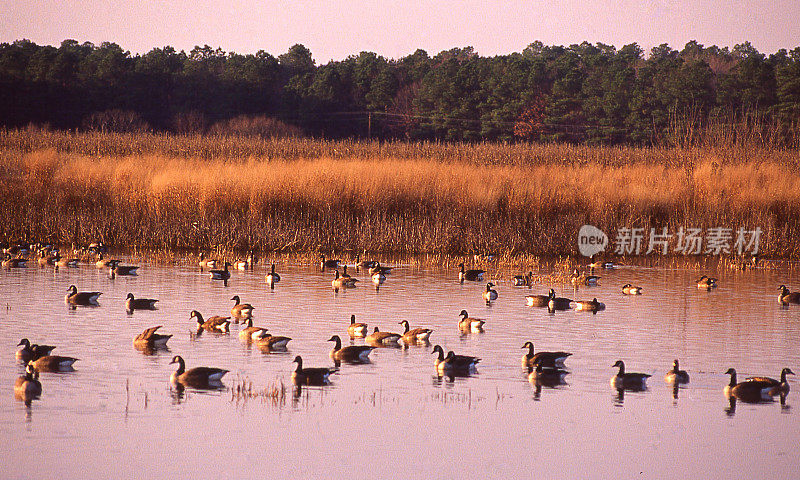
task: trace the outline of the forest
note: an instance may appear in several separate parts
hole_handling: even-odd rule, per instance
[[[342,138],[456,142],[562,142],[593,145],[671,146],[676,140],[676,125],[689,136],[712,125],[751,124],[769,134],[771,144],[796,148],[800,142],[800,47],[765,55],[746,42],[729,49],[689,42],[679,51],[663,43],[647,53],[636,43],[617,48],[609,45],[584,43],[567,46],[548,46],[536,41],[520,52],[490,57],[479,56],[472,47],[448,49],[432,56],[422,50],[396,60],[367,52],[317,66],[311,51],[299,43],[277,57],[264,51],[246,55],[199,45],[187,53],[170,47],[155,48],[144,54],[133,54],[114,43],[95,44],[65,39],[58,48],[20,40],[0,45],[0,128],[15,129],[32,125],[65,130],[135,133],[162,132],[181,134],[254,133],[264,136],[305,136],[330,139]]]

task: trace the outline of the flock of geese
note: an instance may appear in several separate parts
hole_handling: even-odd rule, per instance
[[[327,340],[333,343],[330,355],[335,367],[307,367],[299,355],[292,360],[296,365],[291,375],[294,384],[320,386],[330,383],[329,377],[338,371],[342,362],[353,364],[368,363],[370,354],[375,348],[405,344],[430,346],[431,329],[420,327],[412,328],[407,320],[398,323],[403,327],[403,333],[382,332],[375,326],[372,332],[352,315],[347,330],[349,339],[363,338],[366,344],[343,346],[341,337],[335,334]],[[230,316],[213,316],[206,319],[195,309],[189,315],[197,324],[195,335],[211,332],[221,334],[229,334],[231,321],[244,323],[238,334],[243,342],[251,342],[264,351],[286,351],[291,338],[273,335],[264,328],[253,325],[253,306],[234,295],[231,299],[234,303]],[[15,381],[15,395],[28,403],[42,394],[39,372],[71,371],[76,358],[51,354],[55,346],[33,344],[24,337],[19,343],[15,358],[25,364],[25,373]],[[570,372],[565,369],[565,361],[573,354],[561,351],[534,351],[533,342],[527,341],[523,346],[522,366],[528,370],[528,380],[537,386],[558,386]],[[731,381],[723,390],[729,397],[749,402],[769,401],[777,395],[783,400],[790,390],[786,376],[794,374],[790,368],[783,368],[778,379],[762,376],[750,377],[738,383],[736,371],[732,368],[727,371]],[[229,370],[211,367],[194,367],[187,370],[185,360],[176,354],[170,363],[178,366],[169,379],[175,387],[221,388],[221,379]],[[440,377],[468,376],[476,371],[480,358],[447,351],[439,345],[432,347],[434,369]],[[551,311],[572,309],[596,313],[605,309],[605,305],[596,299],[576,301],[557,295],[552,287],[546,295],[526,295],[526,304],[532,307],[546,307]],[[227,281],[230,277],[229,266],[244,270],[251,269],[258,259],[251,253],[246,260],[232,264],[200,256],[200,270],[208,269],[211,280]],[[624,362],[619,360],[611,366],[618,369],[609,382],[616,390],[645,390],[649,374],[626,371]],[[338,261],[321,256],[320,269],[333,269],[332,287],[335,291],[354,287],[359,280],[347,273],[347,266]],[[96,256],[96,267],[108,269],[111,279],[118,275],[136,275],[137,266],[122,266],[119,261],[104,258],[107,249],[101,244],[94,244],[87,250]],[[172,335],[159,333],[160,325],[146,329],[132,340],[134,347],[147,352],[164,348]],[[355,265],[357,271],[365,270],[376,288],[385,282],[392,269],[374,261],[362,261],[357,255]],[[99,305],[100,292],[80,292],[75,285],[69,285],[64,301],[71,307]],[[593,274],[595,268],[615,268],[611,262],[593,261],[589,266],[589,272],[573,271],[570,280],[573,285],[597,285],[599,276]],[[24,268],[27,257],[24,247],[4,248],[5,259],[2,264],[4,268]],[[459,313],[458,328],[463,333],[478,333],[483,331],[485,320],[471,317],[465,309]],[[58,268],[61,257],[55,248],[31,246],[30,250],[38,253],[38,263],[42,266],[51,265]],[[129,313],[135,310],[155,309],[156,299],[137,298],[129,292],[124,303]],[[689,374],[680,368],[677,358],[663,380],[676,386],[689,383]],[[479,269],[467,269],[461,262],[458,274],[459,282],[481,282],[486,271]],[[800,292],[790,292],[785,285],[780,285],[778,300],[781,305],[800,304]],[[696,283],[697,289],[710,290],[717,287],[718,280],[704,275]],[[531,287],[534,275],[529,273],[511,278],[512,285]],[[481,295],[488,305],[497,300],[498,294],[489,281]],[[264,280],[272,288],[281,281],[273,263]],[[623,295],[642,295],[642,287],[626,284],[620,289]],[[65,266],[77,265],[77,257],[71,256]]]

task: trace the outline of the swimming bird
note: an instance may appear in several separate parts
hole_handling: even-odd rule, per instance
[[[320,263],[321,269],[323,272],[325,268],[338,268],[340,261],[337,259],[327,259],[326,261],[325,255],[320,255],[321,259]]]
[[[433,330],[426,328],[417,328],[411,329],[408,320],[402,320],[399,324],[403,326],[404,330],[401,338],[405,344],[409,344],[424,343],[428,342],[430,336]]]
[[[9,254],[5,254],[5,258],[2,262],[2,266],[6,268],[27,268],[27,259],[21,258],[14,258]]]
[[[750,377],[754,380],[747,380],[743,382],[737,383],[737,374],[735,369],[730,368],[724,373],[730,375],[730,380],[724,389],[725,395],[729,397],[735,397],[740,400],[750,403],[755,403],[765,401],[772,401],[773,395],[782,394],[780,386],[776,386],[773,379],[769,379],[765,377]]]
[[[297,364],[296,368],[292,373],[292,380],[295,385],[315,385],[317,386],[329,383],[329,376],[337,370],[326,367],[318,367],[304,368],[302,358],[298,354],[292,362]]]
[[[32,364],[28,363],[26,366],[25,375],[18,377],[15,382],[14,391],[16,397],[24,401],[28,401],[36,398],[40,396],[42,392],[42,387],[40,382],[38,379],[39,374]]]
[[[66,267],[77,268],[78,266],[79,259],[74,257],[63,257],[57,254],[56,259],[55,267]]]
[[[335,269],[335,276],[332,282],[332,287],[336,290],[343,288],[351,288],[356,286],[357,279],[352,277],[341,277],[339,271]]]
[[[531,384],[547,386],[551,387],[564,384],[564,377],[569,374],[569,371],[554,367],[544,367],[541,361],[537,360],[532,363],[528,376],[528,379]]]
[[[105,259],[103,253],[99,253],[98,259],[95,264],[98,269],[109,268],[116,262],[120,262],[118,260],[110,259]]]
[[[399,334],[379,331],[379,329],[378,326],[374,327],[374,332],[365,337],[365,341],[370,344],[374,346],[399,346],[398,342],[402,336]]]
[[[212,258],[210,259],[206,259],[205,256],[204,252],[201,252],[199,256],[199,265],[202,273],[203,268],[215,268],[217,265],[217,260]]]
[[[454,374],[468,374],[474,371],[477,364],[482,360],[478,357],[462,355],[456,355],[453,351],[449,351],[445,357],[443,349],[440,345],[435,345],[431,354],[439,353],[434,362],[436,371],[441,375]]]
[[[374,267],[373,265],[369,270],[370,275],[374,275],[377,273],[386,274],[390,274],[393,268],[394,267],[388,267],[382,266],[379,261],[378,263],[376,260]]]
[[[555,298],[555,294],[554,289],[551,288],[547,295],[528,295],[525,297],[527,305],[533,307],[547,307],[551,298]]]
[[[222,378],[229,370],[211,367],[196,367],[186,370],[184,358],[176,354],[173,358],[170,364],[178,363],[178,368],[173,372],[170,378],[172,385],[178,384],[191,387],[198,388],[220,387]]]
[[[341,277],[346,278],[352,278],[352,276],[351,275],[347,273],[347,265],[343,265],[342,267],[342,271],[340,275]]]
[[[369,354],[376,347],[359,345],[354,345],[343,347],[339,335],[334,335],[327,341],[331,341],[335,342],[334,348],[330,351],[330,356],[333,360],[349,362],[350,363],[369,363]]]
[[[624,363],[622,360],[618,360],[612,367],[619,367],[619,372],[610,379],[611,386],[616,389],[642,390],[646,389],[646,380],[652,375],[641,373],[626,373]]]
[[[679,370],[679,363],[678,359],[674,359],[672,366],[672,369],[666,373],[664,378],[666,383],[677,384],[682,384],[689,383],[690,379],[689,374],[684,370]]]
[[[493,301],[498,298],[498,292],[491,287],[496,286],[490,282],[486,284],[486,290],[482,293],[482,297],[483,297],[487,305],[490,305],[492,300]]]
[[[17,346],[22,346],[23,348],[17,350],[15,356],[17,360],[27,363],[32,360],[36,360],[42,357],[49,355],[56,348],[55,346],[31,344],[27,338],[22,338]]]
[[[697,284],[698,289],[703,289],[710,290],[713,288],[717,287],[717,279],[713,278],[709,278],[705,274],[698,279]]]
[[[269,286],[274,288],[274,285],[280,282],[281,276],[275,271],[276,265],[271,263],[271,271],[265,277],[266,282]]]
[[[217,269],[209,270],[211,280],[222,280],[227,282],[231,275],[229,269],[231,265],[227,260],[223,265],[223,269]]]
[[[252,318],[247,318],[245,328],[239,331],[239,336],[240,340],[248,342],[256,341],[263,337],[267,333],[267,329],[262,327],[254,327]]]
[[[631,284],[625,284],[622,288],[622,290],[623,294],[630,295],[637,295],[641,294],[642,287],[634,286]]]
[[[122,265],[118,263],[113,263],[110,268],[109,275],[113,278],[118,275],[121,276],[138,276],[137,270],[139,269],[139,266],[127,265]]]
[[[784,305],[793,304],[800,304],[800,292],[790,292],[784,284],[777,288],[781,291],[778,298],[779,303]]]
[[[574,285],[579,286],[577,285],[596,286],[600,277],[595,275],[587,274],[580,273],[578,269],[575,269],[570,277],[570,282]]]
[[[597,301],[594,297],[592,301],[575,301],[575,309],[578,311],[586,311],[595,313],[601,311],[605,309],[605,304]]]
[[[767,392],[771,395],[785,394],[789,392],[790,388],[786,376],[788,374],[794,375],[794,372],[788,368],[783,368],[780,374],[780,381],[769,377],[761,376],[747,377],[746,382],[760,382],[766,385],[771,385],[773,388]]]
[[[377,261],[367,260],[362,261],[360,260],[360,256],[361,255],[357,254],[355,259],[355,263],[356,269],[358,272],[361,268],[368,269],[375,267],[378,263]]]
[[[283,336],[274,336],[268,333],[264,333],[260,338],[256,339],[256,345],[263,351],[285,351],[287,348],[287,344],[293,339]]]
[[[533,368],[536,361],[543,367],[547,368],[564,367],[565,360],[573,354],[568,352],[558,351],[551,352],[545,351],[534,353],[534,347],[531,341],[527,341],[521,348],[527,348],[528,352],[522,356],[522,364],[524,368]]]
[[[77,359],[77,358],[62,356],[49,355],[38,358],[40,359],[30,362],[37,371],[57,372],[60,371],[70,371],[74,368],[72,366]]]
[[[141,348],[146,348],[153,349],[166,346],[167,341],[173,336],[171,335],[166,335],[157,333],[157,330],[162,327],[161,325],[148,328],[134,338],[133,343],[134,347]]]
[[[459,323],[458,325],[460,330],[464,333],[472,332],[477,333],[483,332],[483,327],[486,321],[481,319],[475,318],[471,318],[466,310],[462,310],[459,315],[460,317]]]
[[[591,268],[599,268],[610,269],[614,268],[615,264],[614,263],[610,261],[596,260],[592,256],[592,261],[587,266]]]
[[[204,330],[216,333],[229,333],[230,319],[232,317],[214,316],[210,317],[208,320],[204,320],[201,314],[197,310],[193,310],[190,315],[190,318],[196,318],[197,325],[197,333],[199,334]]]
[[[130,312],[139,309],[152,310],[156,309],[156,305],[157,299],[135,298],[133,293],[128,293],[126,299],[125,303],[126,309]]]
[[[239,319],[247,319],[252,318],[252,315],[254,308],[251,304],[247,303],[240,303],[240,298],[238,295],[234,295],[231,299],[235,302],[234,306],[232,307],[231,312],[232,317],[237,318],[237,324]]]
[[[78,292],[76,285],[70,285],[67,290],[68,292],[65,298],[65,302],[71,305],[94,306],[98,305],[98,299],[102,292]]]
[[[573,301],[571,299],[563,297],[556,297],[555,292],[551,288],[552,295],[549,300],[547,305],[549,310],[553,311],[556,310],[569,310]]]
[[[458,265],[460,268],[459,276],[459,280],[462,284],[465,280],[472,281],[482,281],[485,271],[480,269],[471,269],[465,270],[464,262]]]
[[[531,270],[527,274],[523,275],[515,275],[512,279],[512,284],[515,286],[532,286],[532,277],[533,275]]]
[[[386,278],[387,278],[385,274],[381,272],[375,272],[375,273],[371,275],[371,280],[374,285],[375,285],[376,289],[385,282]]]
[[[368,331],[368,327],[366,323],[357,323],[354,313],[351,317],[350,324],[348,327],[348,335],[352,338],[362,338],[367,336]]]

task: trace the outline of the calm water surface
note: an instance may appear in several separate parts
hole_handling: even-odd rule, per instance
[[[377,293],[364,274],[360,287],[334,294],[330,286],[331,275],[309,265],[279,264],[282,280],[274,291],[264,284],[265,266],[246,272],[235,271],[227,287],[190,265],[166,267],[143,263],[138,277],[112,279],[92,266],[60,270],[32,268],[0,272],[0,343],[6,352],[0,362],[0,436],[2,440],[0,478],[103,478],[137,476],[188,478],[264,478],[269,476],[351,478],[359,474],[380,478],[528,478],[541,475],[571,478],[740,478],[745,471],[760,477],[797,478],[799,465],[797,391],[784,403],[730,405],[722,392],[728,368],[735,367],[741,377],[758,374],[775,377],[787,366],[800,374],[800,307],[782,308],[776,303],[778,284],[800,287],[798,271],[788,267],[748,272],[716,271],[721,286],[712,292],[698,291],[692,283],[702,272],[683,269],[628,267],[603,272],[600,286],[573,291],[565,285],[552,285],[559,294],[577,299],[599,298],[608,308],[595,315],[572,311],[553,313],[525,306],[524,295],[545,292],[551,286],[513,287],[505,277],[498,280],[499,299],[489,308],[481,298],[484,283],[458,283],[455,271],[405,266],[396,269]],[[290,381],[294,355],[302,355],[306,366],[329,366],[330,336],[337,333],[349,344],[346,331],[350,316],[386,331],[400,331],[400,320],[434,329],[432,344],[482,358],[477,375],[452,381],[436,379],[430,347],[375,350],[368,365],[343,365],[329,386],[294,392]],[[267,354],[238,341],[239,325],[232,325],[231,335],[191,336],[190,310],[197,309],[205,316],[229,314],[234,293],[255,306],[254,324],[293,338],[288,352]],[[25,336],[33,342],[58,346],[56,354],[78,357],[74,373],[42,373],[43,395],[28,407],[13,397],[13,382],[25,370],[14,358],[15,345]],[[521,367],[522,344],[531,339],[538,350],[570,350],[568,385],[536,390]],[[172,355],[183,355],[189,368],[202,365],[229,369],[223,391],[175,391],[169,383]],[[653,374],[647,391],[620,395],[608,385],[616,359],[624,359],[628,370]],[[163,325],[162,332],[174,334],[168,349],[148,356],[132,348],[132,337],[153,325]],[[70,283],[82,290],[103,291],[99,307],[68,309],[63,298]],[[662,379],[675,357],[691,375],[691,383],[675,393]],[[462,336],[456,326],[461,308],[486,321],[485,333]],[[126,293],[160,299],[157,311],[124,312]],[[644,296],[624,296],[619,289],[627,282],[644,286]],[[253,396],[237,398],[230,388],[251,381]],[[286,396],[270,397],[260,393],[286,385]]]

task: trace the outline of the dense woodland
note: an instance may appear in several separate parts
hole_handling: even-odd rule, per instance
[[[483,58],[470,47],[443,51],[433,56],[422,50],[394,61],[369,52],[317,66],[309,49],[297,44],[277,57],[263,51],[244,55],[204,46],[183,53],[166,46],[136,56],[114,43],[95,44],[66,40],[57,48],[24,40],[0,44],[0,127],[17,128],[32,124],[64,129],[115,131],[166,131],[180,133],[218,133],[244,119],[265,118],[284,126],[283,131],[328,138],[346,137],[456,141],[558,141],[595,144],[661,144],[678,118],[691,128],[749,120],[768,127],[780,141],[796,146],[800,113],[800,47],[765,55],[746,42],[729,49],[689,42],[680,52],[662,44],[646,54],[636,43],[622,47],[584,43],[567,47],[532,43],[520,53]]]

